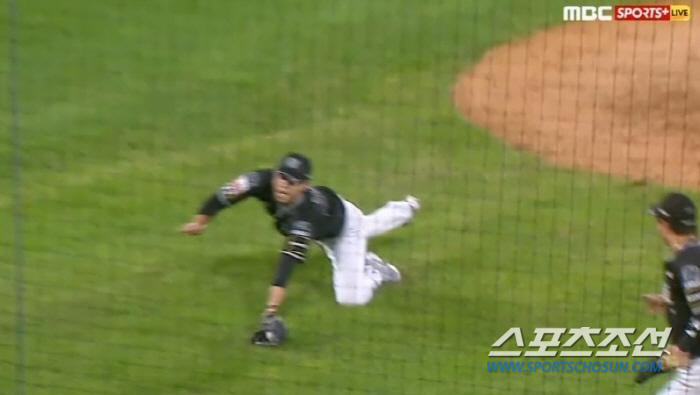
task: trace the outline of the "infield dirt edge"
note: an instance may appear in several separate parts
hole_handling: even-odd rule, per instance
[[[638,181],[651,181],[671,186],[700,190],[700,89],[700,25],[692,20],[688,22],[620,22],[570,23],[543,30],[487,51],[478,62],[459,75],[453,90],[454,104],[468,122],[484,127],[512,148],[537,153],[550,165],[624,177]]]

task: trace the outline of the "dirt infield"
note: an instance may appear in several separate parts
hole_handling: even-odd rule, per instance
[[[474,66],[461,75],[455,86],[454,103],[469,121],[487,128],[513,148],[537,152],[550,164],[623,176],[636,180],[651,180],[669,185],[700,189],[700,24],[695,13],[691,22],[589,22],[565,24],[491,50]],[[700,0],[691,4],[691,11],[700,10]]]

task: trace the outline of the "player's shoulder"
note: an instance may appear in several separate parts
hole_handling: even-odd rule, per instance
[[[700,266],[700,243],[694,241],[692,244],[686,247],[679,251],[674,260],[676,265],[678,266],[693,265]]]
[[[223,195],[230,199],[239,196],[243,196],[247,194],[254,194],[267,189],[271,183],[272,171],[267,169],[256,169],[239,174],[232,180],[223,185],[220,190]]]
[[[696,272],[699,267],[700,269],[700,244],[688,246],[679,251],[671,261],[671,266],[677,273],[690,272]]]
[[[341,196],[333,189],[327,186],[320,185],[311,187],[308,191],[311,203],[319,205],[326,207],[331,206],[336,206],[342,202]]]
[[[251,170],[240,175],[238,178],[243,180],[247,183],[250,188],[255,188],[271,183],[272,178],[274,171],[273,169],[262,168],[258,169]]]
[[[313,192],[311,193],[315,192],[324,196],[328,198],[328,197],[333,198],[339,198],[340,195],[332,188],[324,185],[318,185],[311,188],[309,189]]]

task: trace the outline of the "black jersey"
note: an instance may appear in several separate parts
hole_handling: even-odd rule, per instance
[[[700,241],[693,240],[676,253],[674,257],[666,262],[664,266],[665,272],[664,294],[671,300],[667,315],[669,323],[672,329],[671,334],[672,343],[678,345],[683,351],[687,351],[696,357],[700,356],[700,338],[697,334],[700,330]]]
[[[342,230],[345,219],[345,207],[342,200],[331,188],[323,186],[313,186],[306,191],[300,200],[288,206],[281,205],[276,202],[273,195],[272,185],[273,169],[260,169],[243,174],[220,188],[217,193],[218,198],[225,206],[230,206],[250,197],[256,198],[263,204],[267,213],[274,218],[274,224],[277,231],[285,237],[298,239],[287,243],[284,251],[298,260],[304,260],[305,252],[308,247],[308,240],[321,240],[333,238],[339,235]]]

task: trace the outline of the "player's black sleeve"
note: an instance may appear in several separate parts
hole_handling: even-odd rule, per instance
[[[222,201],[217,193],[213,193],[203,204],[197,214],[206,215],[212,217],[216,215],[220,211],[229,206],[229,205]]]
[[[295,266],[304,262],[310,245],[309,246],[310,239],[299,235],[292,235],[285,240],[285,243],[280,255],[277,271],[272,284],[273,286],[286,287]]]
[[[206,200],[202,204],[198,213],[203,215],[214,216],[220,211],[252,196],[261,197],[270,187],[272,172],[269,168],[261,170],[257,170],[246,173],[227,183],[221,187]]]
[[[290,278],[295,266],[297,265],[297,260],[286,254],[281,254],[279,262],[275,276],[271,285],[285,288]]]
[[[280,254],[278,268],[274,279],[272,285],[276,286],[285,287],[291,275],[293,270],[296,265],[305,262],[306,258],[311,242],[312,231],[309,222],[299,221],[294,223],[289,235],[286,239]]]
[[[691,315],[686,325],[683,333],[678,341],[678,347],[683,351],[688,351],[696,344],[700,341],[699,333],[700,329],[700,268],[692,263],[688,263],[680,266],[679,277]]]
[[[281,252],[282,256],[288,256],[296,261],[301,263],[305,261],[308,250],[310,246],[310,239],[306,237],[295,235],[290,235],[286,240],[283,248]]]

